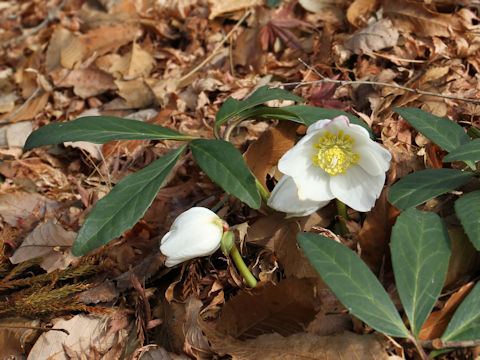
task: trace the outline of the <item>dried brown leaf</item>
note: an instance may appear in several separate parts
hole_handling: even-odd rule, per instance
[[[378,4],[379,0],[354,0],[350,5],[347,10],[346,17],[349,23],[357,27],[362,27],[363,24],[365,24],[371,12],[374,11]]]
[[[219,16],[238,11],[247,9],[251,7],[259,6],[263,5],[263,0],[246,0],[242,1],[234,0],[225,0],[221,1],[213,0],[208,0],[210,7],[210,12],[209,19],[211,20]]]
[[[40,264],[43,269],[49,272],[59,269],[64,269],[76,258],[71,254],[70,249],[76,237],[76,233],[72,231],[67,231],[60,225],[50,220],[36,227],[25,239],[10,258],[10,260],[14,265],[38,257],[44,258]]]
[[[432,340],[440,337],[443,333],[459,305],[465,298],[473,287],[474,282],[470,282],[463,286],[449,298],[442,309],[431,313],[422,327],[419,336],[419,340]]]
[[[111,75],[93,67],[69,71],[66,77],[62,76],[63,71],[58,75],[55,85],[61,87],[74,87],[74,93],[82,98],[86,98],[99,95],[109,90],[116,89],[116,86]]]
[[[399,36],[397,29],[392,26],[392,22],[390,19],[386,18],[373,23],[367,27],[358,31],[345,43],[345,47],[357,54],[366,53],[368,54],[386,48],[396,46]]]

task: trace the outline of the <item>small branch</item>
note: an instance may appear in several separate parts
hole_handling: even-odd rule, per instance
[[[242,17],[235,25],[231,30],[222,40],[216,47],[209,56],[205,59],[198,65],[188,73],[181,78],[178,82],[178,84],[180,84],[196,72],[211,60],[217,53],[223,45],[233,34],[243,22],[251,13],[251,11],[246,11],[244,15]]]
[[[64,333],[68,335],[70,335],[69,331],[68,330],[59,328],[60,329],[54,328],[43,327],[33,326],[11,325],[2,325],[4,324],[0,325],[0,328],[5,328],[24,329],[29,329],[45,331],[59,331]]]
[[[41,30],[44,27],[51,21],[54,19],[56,13],[63,8],[64,5],[66,4],[67,0],[62,0],[60,4],[49,12],[44,20],[38,25],[33,28],[26,30],[23,34],[18,37],[14,39],[9,40],[1,44],[2,47],[11,43],[17,43],[21,41],[29,36],[34,34]]]
[[[324,83],[333,83],[338,84],[341,86],[359,84],[375,85],[389,87],[402,90],[419,94],[462,101],[469,102],[476,104],[480,104],[480,100],[451,95],[445,95],[417,89],[410,88],[403,86],[395,84],[390,83],[373,81],[363,80],[338,80],[327,78],[321,74],[316,70],[299,58],[298,60],[305,66],[312,71],[321,78],[321,80],[305,82],[297,82],[283,83],[280,85],[286,86],[290,86],[295,85],[296,87]]]
[[[424,341],[418,340],[418,342],[423,348],[436,350],[448,348],[465,348],[479,346],[480,344],[480,339],[475,340],[453,341],[443,341],[440,339],[430,340]]]

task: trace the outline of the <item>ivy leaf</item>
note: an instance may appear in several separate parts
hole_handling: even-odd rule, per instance
[[[457,217],[459,218],[465,231],[475,248],[480,251],[480,189],[463,195],[458,199],[456,201],[454,206]]]
[[[390,202],[398,208],[402,210],[418,205],[437,196],[461,186],[474,176],[474,174],[453,169],[427,169],[409,174],[390,187],[388,194]]]
[[[240,101],[233,98],[229,97],[218,111],[216,115],[216,126],[220,126],[226,122],[231,118],[246,110],[271,100],[279,99],[286,100],[292,100],[298,102],[303,102],[304,99],[280,88],[272,88],[268,86],[263,86],[259,88],[245,100]]]
[[[475,139],[458,147],[450,152],[448,155],[443,158],[443,162],[464,161],[480,161],[480,139]]]
[[[153,201],[166,178],[185,149],[185,145],[155,161],[143,169],[123,179],[103,198],[98,201],[92,210],[87,216],[84,223],[79,232],[72,249],[72,253],[76,256],[80,256],[108,243],[113,239],[120,236],[125,231],[133,227],[144,214]]]
[[[57,123],[48,124],[31,133],[27,139],[23,150],[26,151],[36,147],[55,144],[70,141],[86,141],[94,143],[105,143],[118,140],[168,139],[171,140],[190,140],[192,137],[164,127],[141,121],[127,119],[110,116],[91,116],[87,117],[82,117],[69,122]]]
[[[480,339],[480,282],[477,283],[470,293],[459,306],[447,327],[447,328],[441,338],[444,341],[463,341],[476,340]]]
[[[423,110],[416,108],[405,107],[403,108],[395,108],[394,111],[400,115],[409,123],[422,134],[430,140],[448,152],[452,151],[461,145],[469,142],[470,139],[461,126],[449,119],[444,117],[438,117]]]
[[[411,208],[398,216],[391,235],[391,255],[396,284],[402,304],[409,319],[413,335],[418,336],[421,328],[434,306],[441,292],[445,279],[451,253],[449,236],[445,225],[437,214],[430,212],[424,212]]]
[[[221,140],[198,139],[191,141],[190,146],[194,159],[206,174],[216,183],[220,186],[228,193],[233,195],[254,209],[259,209],[261,202],[261,198],[256,186],[255,178],[252,174],[241,153],[229,142]]]
[[[296,236],[300,246],[313,266],[338,299],[350,312],[373,328],[390,336],[407,338],[411,337],[392,301],[378,280],[365,263],[354,252],[343,245],[329,238],[315,234],[307,233],[301,233]]]

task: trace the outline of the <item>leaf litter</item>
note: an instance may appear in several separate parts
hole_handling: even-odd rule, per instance
[[[296,59],[300,58],[329,79],[368,80],[371,84],[332,85],[327,83],[288,89],[305,98],[310,105],[346,110],[366,120],[394,156],[386,187],[414,170],[442,166],[442,152],[389,109],[404,106],[418,107],[439,116],[446,116],[464,126],[480,127],[480,108],[478,103],[415,93],[376,84],[382,82],[433,92],[439,95],[476,98],[479,90],[478,4],[462,1],[376,1],[370,0],[281,2],[275,10],[258,1],[153,1],[149,0],[81,1],[40,0],[35,2],[0,1],[0,158],[0,222],[2,249],[0,255],[0,339],[2,355],[43,359],[56,353],[55,358],[79,358],[80,353],[93,359],[185,359],[187,355],[199,359],[228,356],[234,359],[360,358],[385,359],[404,355],[397,345],[354,324],[359,322],[346,313],[312,268],[294,240],[299,230],[325,234],[335,217],[331,206],[303,219],[288,220],[263,208],[256,212],[230,198],[221,210],[231,224],[244,224],[239,230],[242,254],[261,283],[257,289],[247,289],[236,271],[222,255],[183,264],[180,270],[163,268],[157,242],[178,214],[194,205],[213,207],[223,194],[196,166],[189,155],[177,165],[142,220],[136,226],[106,246],[80,258],[72,258],[68,248],[93,204],[124,176],[141,169],[176,147],[172,141],[124,141],[95,146],[79,143],[35,149],[24,154],[19,151],[31,131],[52,122],[65,122],[90,113],[139,119],[196,136],[211,137],[216,112],[229,95],[241,100],[259,85],[317,80],[321,79]],[[288,122],[243,122],[230,136],[261,183],[271,191],[278,172],[274,165],[306,129]],[[388,247],[389,232],[398,211],[382,196],[367,217],[351,214],[349,237],[336,239],[358,252],[394,294]],[[478,270],[478,257],[454,244],[458,251],[451,263],[445,292],[421,332],[423,339],[438,337]],[[460,359],[467,353],[459,351],[441,358]],[[458,225],[450,214],[447,226],[453,230]],[[402,342],[407,358],[412,355],[409,345]],[[48,331],[50,325],[69,332]],[[238,22],[247,11],[252,12],[244,22]],[[452,214],[445,204],[438,211]],[[455,242],[462,244],[461,235],[454,235]]]

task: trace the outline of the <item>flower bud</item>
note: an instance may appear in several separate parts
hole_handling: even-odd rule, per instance
[[[223,229],[222,220],[213,212],[207,208],[199,207],[194,207],[184,212],[177,217],[173,223],[169,232],[165,234],[161,241],[160,250],[167,258],[164,265],[171,267],[190,259],[198,257],[211,255],[219,248],[223,233]]]

